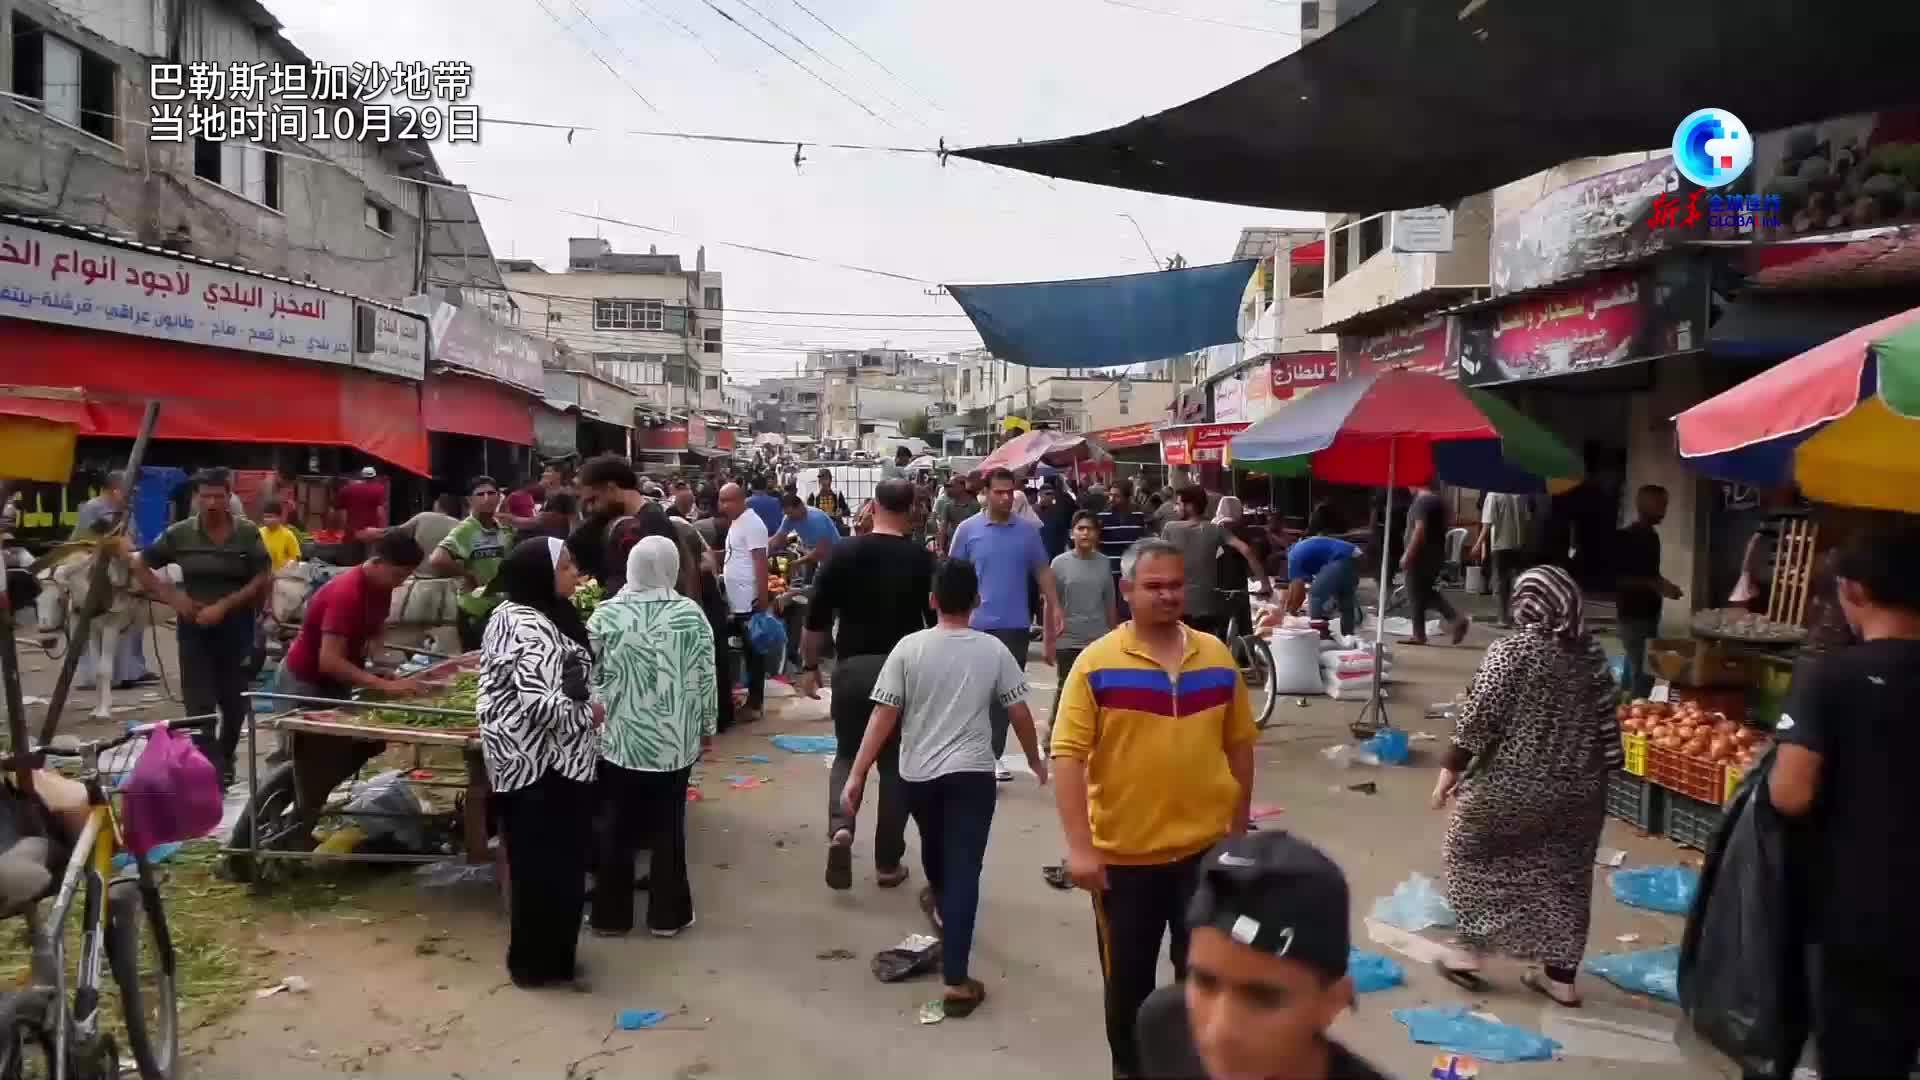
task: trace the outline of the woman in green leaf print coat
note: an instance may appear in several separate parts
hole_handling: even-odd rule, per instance
[[[587,624],[596,657],[596,697],[606,705],[597,782],[610,814],[596,874],[590,927],[600,935],[624,935],[633,929],[633,858],[638,845],[650,840],[651,855],[647,927],[655,936],[672,937],[695,921],[684,850],[688,774],[715,730],[718,688],[711,626],[700,606],[674,590],[679,577],[680,548],[670,538],[649,535],[637,541],[627,557],[625,587],[598,606]]]

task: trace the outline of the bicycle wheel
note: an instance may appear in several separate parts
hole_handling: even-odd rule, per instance
[[[1269,646],[1263,639],[1253,636],[1238,639],[1242,673],[1252,699],[1255,723],[1258,729],[1265,729],[1270,722],[1277,700],[1276,681],[1274,677],[1274,664]]]
[[[0,1080],[49,1080],[56,1075],[53,1040],[44,1025],[46,1013],[53,996],[51,990],[35,989],[0,996]]]
[[[177,994],[173,948],[156,889],[131,880],[118,880],[109,886],[106,950],[112,974],[119,989],[128,1045],[142,1080],[172,1080],[178,1047]]]
[[[289,761],[273,767],[261,777],[257,792],[237,817],[228,840],[229,849],[246,849],[256,845],[259,850],[312,850],[318,843],[312,839],[313,822],[304,819],[297,804],[293,763]],[[252,882],[259,871],[252,856],[237,850],[226,857],[230,874],[237,881]]]

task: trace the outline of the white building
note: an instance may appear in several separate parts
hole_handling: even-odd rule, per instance
[[[577,354],[591,357],[602,373],[638,389],[642,404],[677,413],[726,411],[722,274],[706,270],[704,247],[689,270],[677,254],[615,252],[607,241],[596,238],[570,238],[568,264],[562,272],[548,272],[531,260],[503,260],[503,273],[525,331],[565,343]]]

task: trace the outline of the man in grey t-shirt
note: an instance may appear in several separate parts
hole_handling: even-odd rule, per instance
[[[1218,555],[1223,547],[1232,547],[1246,559],[1248,567],[1256,568],[1262,591],[1269,587],[1264,565],[1247,544],[1220,525],[1206,519],[1207,493],[1203,488],[1192,484],[1179,492],[1180,519],[1164,526],[1161,537],[1181,549],[1187,573],[1185,605],[1183,620],[1187,625],[1225,640],[1228,634],[1229,609],[1218,578]],[[1224,587],[1245,590],[1246,582],[1229,582]]]
[[[845,815],[856,817],[866,778],[896,727],[900,729],[899,772],[907,791],[910,812],[920,831],[924,873],[929,883],[920,896],[921,907],[943,940],[944,1007],[948,1016],[968,1016],[985,997],[984,987],[967,973],[979,896],[979,879],[996,801],[995,767],[989,706],[1004,706],[1036,779],[1044,786],[1048,777],[1047,760],[1041,755],[1026,698],[1026,679],[1008,650],[993,636],[969,629],[968,620],[979,599],[978,579],[971,562],[954,558],[935,573],[932,598],[939,615],[937,626],[905,636],[890,653],[871,692],[875,707],[841,796]]]
[[[1056,666],[1057,688],[1063,688],[1081,651],[1113,628],[1118,623],[1116,590],[1108,561],[1099,550],[1100,527],[1097,514],[1085,511],[1075,514],[1070,534],[1072,545],[1068,551],[1054,558],[1051,564],[1064,614],[1064,625],[1057,638],[1051,632],[1053,620],[1048,620],[1044,657]]]

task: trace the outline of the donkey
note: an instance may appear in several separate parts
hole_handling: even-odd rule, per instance
[[[41,571],[42,590],[37,601],[38,631],[45,640],[66,626],[70,648],[92,647],[97,698],[91,717],[97,720],[111,719],[114,665],[123,634],[144,634],[151,620],[146,596],[135,588],[126,546],[116,538],[108,540],[108,583],[110,598],[105,611],[93,617],[86,642],[75,640],[79,632],[80,614],[87,607],[92,574],[93,550],[79,547],[59,556]]]

